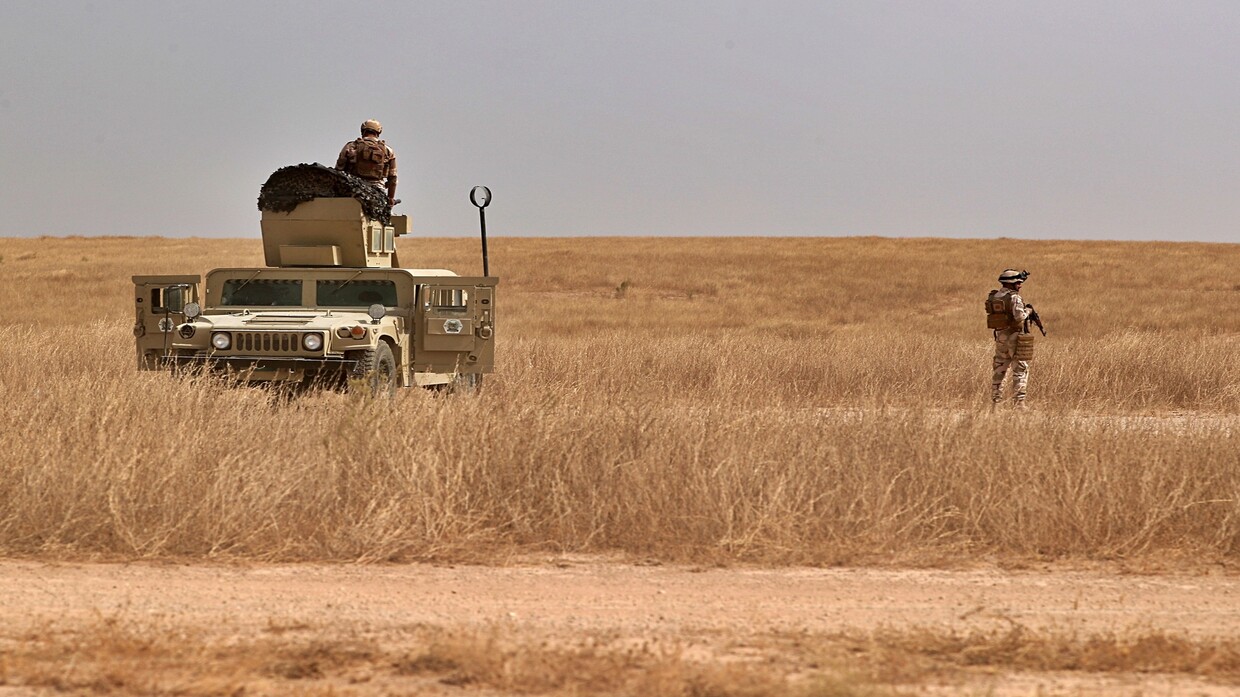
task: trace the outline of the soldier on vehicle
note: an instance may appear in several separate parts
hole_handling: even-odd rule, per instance
[[[1029,361],[1020,359],[1017,354],[1018,340],[1025,327],[1025,323],[1034,313],[1034,308],[1024,302],[1019,294],[1020,288],[1029,275],[1026,270],[1005,269],[998,279],[1003,288],[990,291],[986,302],[987,326],[994,331],[995,346],[992,381],[992,399],[995,404],[1002,403],[1004,383],[1010,367],[1015,391],[1014,398],[1016,406],[1023,407],[1026,398],[1029,370]]]
[[[368,120],[361,124],[361,137],[344,145],[338,157],[336,168],[364,179],[378,188],[386,191],[391,207],[400,201],[395,197],[397,180],[397,164],[394,152],[379,136],[382,131],[382,126],[377,120]]]

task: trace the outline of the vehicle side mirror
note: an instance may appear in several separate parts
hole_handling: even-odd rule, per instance
[[[167,311],[175,313],[183,313],[187,298],[189,286],[183,285],[176,285],[165,288],[163,296],[163,306]]]

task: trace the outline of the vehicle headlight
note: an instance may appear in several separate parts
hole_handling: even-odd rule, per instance
[[[195,302],[189,302],[183,307],[183,312],[188,319],[191,320],[202,314],[201,306]]]
[[[212,346],[219,350],[226,350],[230,348],[231,344],[231,337],[229,333],[225,332],[217,332],[212,335],[211,341]]]
[[[316,333],[308,333],[303,336],[302,344],[305,349],[311,351],[316,351],[323,347],[323,339],[321,335]]]

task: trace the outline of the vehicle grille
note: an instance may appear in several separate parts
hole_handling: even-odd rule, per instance
[[[242,353],[287,354],[300,353],[302,349],[300,342],[301,338],[300,334],[283,332],[234,332],[232,351]]]

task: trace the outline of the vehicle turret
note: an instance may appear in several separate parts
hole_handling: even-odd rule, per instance
[[[391,216],[389,225],[366,215],[359,201],[351,197],[315,198],[298,204],[289,212],[262,210],[261,227],[266,264],[271,267],[323,267],[398,268],[395,238],[409,233],[409,216]]]

